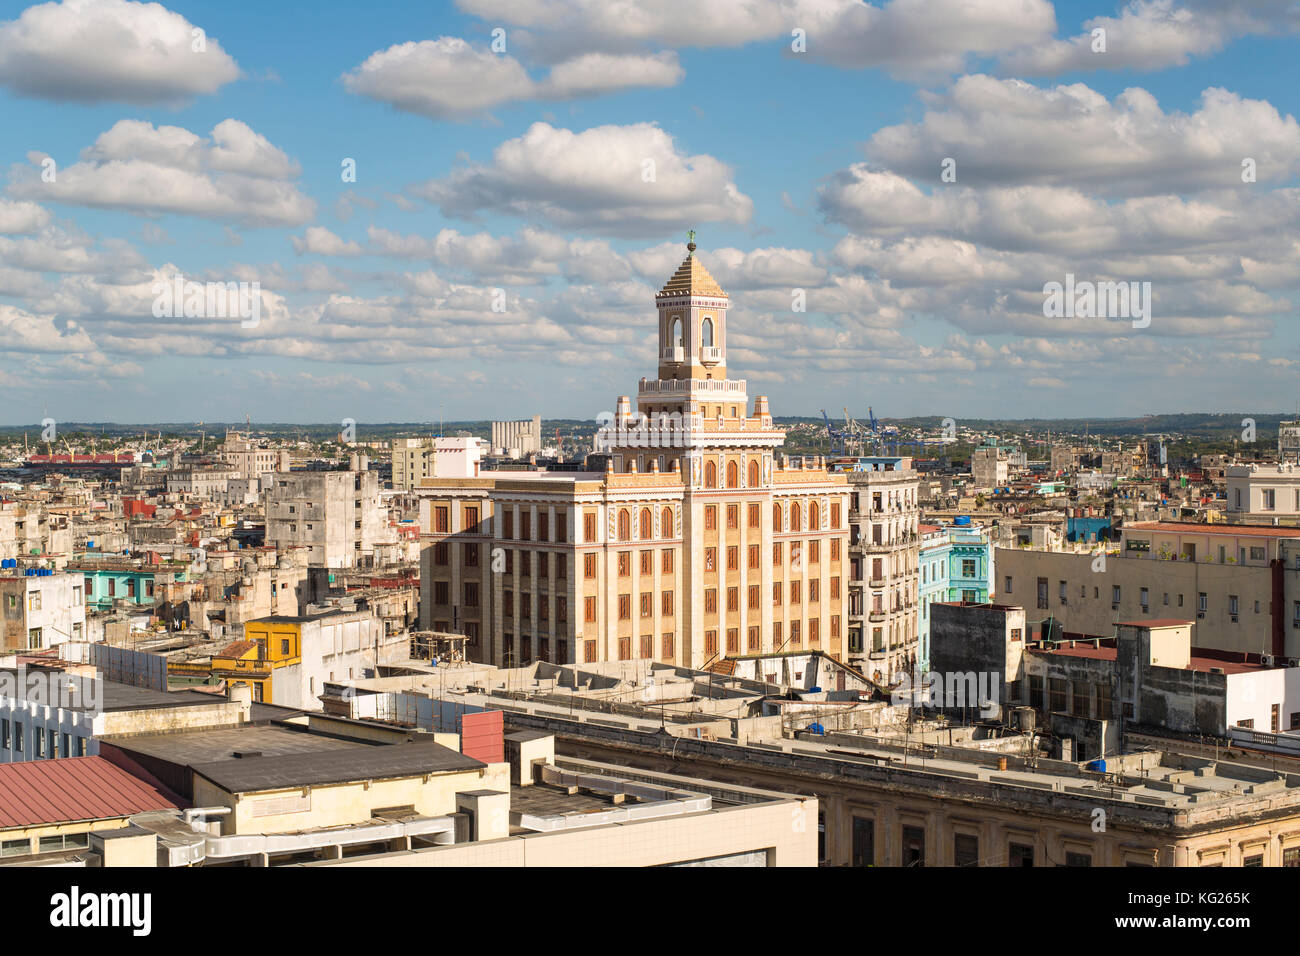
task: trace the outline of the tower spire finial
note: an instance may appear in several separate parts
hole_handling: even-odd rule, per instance
[[[688,256],[694,252],[697,247],[694,241],[695,237],[695,230],[693,229],[687,231],[688,242],[687,245],[688,252]]]

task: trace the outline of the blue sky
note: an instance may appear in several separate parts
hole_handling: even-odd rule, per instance
[[[654,369],[654,292],[682,257],[685,229],[695,227],[703,261],[732,295],[729,373],[770,397],[776,414],[814,414],[821,407],[898,416],[1105,416],[1189,410],[1282,411],[1297,401],[1296,267],[1300,257],[1300,135],[1294,50],[1300,13],[1287,3],[892,0],[724,0],[627,4],[581,0],[461,0],[459,5],[318,2],[309,12],[273,4],[68,0],[36,6],[0,3],[0,385],[5,423],[58,420],[402,421],[543,416],[593,418]],[[224,318],[155,318],[153,283],[176,272],[204,281],[259,282],[263,317],[255,329]],[[1064,278],[1152,283],[1152,322],[1043,316],[1043,285]],[[942,159],[956,160],[956,182],[940,182]],[[356,183],[340,180],[342,159],[356,160]],[[1241,182],[1242,158],[1255,160],[1256,182]],[[791,312],[792,290],[804,289],[808,311]],[[57,163],[54,183],[41,180],[43,157]],[[1106,30],[1106,51],[1092,51],[1092,29]],[[792,52],[792,30],[804,31],[806,50]]]

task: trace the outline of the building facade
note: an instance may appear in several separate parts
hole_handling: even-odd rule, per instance
[[[918,609],[918,672],[923,674],[929,670],[930,663],[932,604],[949,600],[949,577],[951,542],[947,528],[933,525],[920,525],[919,530],[921,540],[919,554]]]
[[[307,549],[308,566],[339,568],[363,566],[372,561],[376,545],[391,538],[387,533],[387,513],[380,502],[378,473],[369,470],[364,456],[355,457],[353,467],[344,472],[276,472],[267,493],[266,516],[266,542],[281,550],[296,548]]]
[[[641,379],[634,416],[630,396],[622,396],[597,437],[606,472],[486,472],[475,478],[424,480],[421,624],[427,629],[464,633],[471,659],[520,665],[540,659],[564,663],[646,658],[704,668],[728,656],[815,648],[843,660],[846,653],[849,482],[814,460],[782,461],[775,455],[785,433],[774,427],[766,397],[756,396],[751,410],[745,381],[727,378],[726,317],[729,298],[695,256],[693,243],[686,259],[657,296],[659,372],[655,379]]]
[[[918,479],[910,458],[863,458],[843,470],[852,490],[850,553],[849,663],[878,682],[892,684],[904,674],[915,675],[919,659],[919,557],[920,553]]]

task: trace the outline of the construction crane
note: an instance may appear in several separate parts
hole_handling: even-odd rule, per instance
[[[841,429],[837,429],[833,426],[825,409],[821,409],[826,426],[827,434],[830,442],[832,455],[841,455],[845,454],[845,443],[846,431]]]

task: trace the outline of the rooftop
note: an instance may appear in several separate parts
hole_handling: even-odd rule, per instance
[[[99,755],[52,760],[37,760],[0,764],[0,827],[9,828],[125,817],[144,811],[185,808],[187,804],[178,797],[127,772]]]
[[[658,294],[658,296],[666,296],[686,294],[698,295],[727,296],[723,290],[695,255],[692,250]]]
[[[350,751],[342,750],[274,756],[249,756],[191,765],[193,771],[231,794],[348,782],[482,769],[487,764],[432,741],[356,748]]]
[[[1186,533],[1240,537],[1243,536],[1300,538],[1300,528],[1233,524],[1231,525],[1190,522],[1160,522],[1141,522],[1125,526],[1124,531],[1159,531],[1177,533]]]

